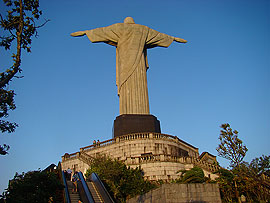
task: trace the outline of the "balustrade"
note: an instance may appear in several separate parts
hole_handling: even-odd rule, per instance
[[[97,147],[101,147],[109,145],[120,142],[139,139],[165,139],[170,140],[176,142],[180,142],[192,147],[195,149],[198,149],[183,141],[176,136],[158,133],[133,133],[135,134],[130,134],[121,136],[92,145],[80,148],[80,150],[79,154],[75,153],[71,154],[66,154],[62,157],[64,162],[65,161],[69,161],[69,160],[81,157],[82,160],[89,162],[90,158],[88,157],[89,155],[84,151],[88,151],[96,149]],[[181,163],[186,164],[192,164],[197,165],[208,170],[213,171],[211,172],[218,170],[220,167],[214,165],[198,159],[199,158],[191,157],[178,157],[169,155],[165,155],[159,154],[161,155],[150,155],[133,158],[131,160],[132,164],[136,163],[135,164],[144,162],[163,161],[168,161]]]
[[[191,157],[179,157],[168,155],[163,156],[165,155],[159,154],[161,155],[152,155],[137,157],[135,157],[139,159],[139,163],[153,162],[157,161],[166,162],[175,162],[185,164],[193,164],[205,169],[209,171],[213,172],[217,171],[220,167],[195,158]],[[134,161],[132,161],[132,164],[138,164]],[[133,160],[135,160],[134,158]],[[161,158],[162,157],[164,158]]]
[[[95,147],[100,147],[109,145],[118,142],[130,140],[143,139],[161,139],[176,140],[186,143],[184,142],[177,137],[175,136],[165,134],[157,133],[133,133],[135,134],[130,134],[121,136],[98,143],[84,147],[80,148],[80,151],[87,151],[92,150],[97,148]],[[69,159],[67,156],[66,159]],[[72,153],[75,154],[77,153]]]
[[[77,158],[77,152],[70,154],[66,153],[62,158],[64,159],[62,160],[68,160],[72,159]]]

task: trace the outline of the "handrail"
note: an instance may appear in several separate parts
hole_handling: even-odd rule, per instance
[[[88,164],[89,165],[90,165],[93,159],[94,158],[83,151],[81,151],[80,153],[79,151],[78,158],[80,159],[84,162]]]
[[[65,200],[66,203],[71,203],[69,193],[67,184],[66,179],[64,172],[65,171],[61,171],[62,176],[62,180],[65,188],[64,191],[65,189],[65,198],[66,202]]]
[[[205,169],[213,172],[217,171],[220,167],[194,157],[176,156],[164,154],[144,154],[140,156],[130,157],[126,160],[127,164],[137,164],[149,162],[157,162],[155,161],[164,162],[172,162],[192,164],[196,165]],[[87,154],[83,151],[82,151],[78,153],[78,158],[87,164],[90,165],[92,156],[91,156]]]
[[[130,157],[132,161],[127,164],[137,164],[149,162],[157,162],[155,161],[164,162],[174,162],[181,163],[186,164],[184,163],[193,164],[199,166],[207,170],[209,170],[213,172],[217,171],[220,167],[207,162],[201,160],[197,158],[191,157],[181,157],[169,155],[159,154],[146,154],[148,155],[144,155],[135,157]],[[137,159],[137,163],[136,161]]]
[[[115,138],[107,140],[106,140],[102,142],[94,144],[84,147],[80,148],[80,150],[87,150],[97,147],[101,147],[106,145],[111,144],[115,142]]]
[[[113,199],[112,198],[103,184],[99,177],[96,173],[92,173],[90,177],[90,179],[96,186],[99,192],[102,197],[102,199],[105,201],[103,202],[110,203],[114,203]]]
[[[87,185],[83,176],[82,172],[78,172],[79,180],[80,178],[83,188],[84,191],[86,196],[89,203],[94,203],[94,200],[91,194]]]
[[[66,161],[75,158],[85,158],[87,157],[82,157],[84,152],[101,147],[115,143],[138,139],[166,139],[182,143],[189,147],[194,148],[192,149],[197,150],[199,149],[195,147],[184,141],[180,139],[176,136],[174,136],[166,134],[149,132],[144,132],[146,133],[134,133],[121,136],[98,143],[94,145],[90,145],[85,147],[80,148],[80,152],[78,152],[70,154],[66,154],[63,156],[63,161]],[[214,171],[218,169],[218,167],[206,162],[194,157],[169,157],[169,155],[164,155],[165,159],[166,160],[161,160],[161,157],[160,157],[156,155],[152,155],[149,158],[145,157],[144,160],[140,160],[140,162],[151,161],[171,161],[185,163],[192,163],[205,168],[211,171]],[[133,158],[133,159],[138,157],[130,157]],[[182,159],[184,160],[179,160]]]
[[[120,136],[98,143],[87,146],[80,148],[80,151],[87,151],[93,149],[94,149],[97,147],[101,147],[118,142],[129,140],[140,139],[148,139],[152,138],[157,139],[163,139],[176,140],[196,150],[198,150],[199,149],[186,142],[182,140],[176,136],[169,135],[167,134],[150,132],[146,132],[144,133],[134,133]],[[68,154],[67,156],[68,160],[70,158],[76,157],[76,153],[71,153],[73,154]],[[65,157],[65,154],[64,156],[61,157]]]

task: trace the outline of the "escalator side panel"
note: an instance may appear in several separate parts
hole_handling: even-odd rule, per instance
[[[112,198],[105,187],[100,179],[96,173],[92,173],[90,177],[90,179],[95,185],[99,193],[104,201],[104,202],[109,203],[114,203],[113,199]]]
[[[95,203],[91,193],[90,192],[86,182],[83,176],[82,172],[78,172],[79,180],[81,181],[78,181],[78,192],[79,192],[83,202],[94,203]]]
[[[104,203],[104,201],[100,194],[99,193],[94,183],[92,182],[87,182],[88,187],[92,195],[95,202],[96,203]]]
[[[68,187],[66,179],[64,172],[65,171],[61,171],[62,180],[64,187],[64,191],[65,197],[64,201],[67,203],[71,203],[69,194]]]

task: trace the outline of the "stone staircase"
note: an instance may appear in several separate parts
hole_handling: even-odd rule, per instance
[[[99,193],[97,189],[96,188],[95,184],[92,182],[87,181],[88,189],[89,187],[90,193],[91,193],[95,203],[104,203],[104,202]]]
[[[93,160],[93,157],[89,155],[83,151],[82,150],[79,154],[78,152],[78,158],[82,161],[90,166]]]
[[[80,199],[79,193],[77,192],[72,192],[72,190],[73,186],[72,181],[67,181],[68,189],[71,203],[78,203],[78,202]]]

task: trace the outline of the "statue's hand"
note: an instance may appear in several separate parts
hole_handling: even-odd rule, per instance
[[[180,38],[174,37],[174,41],[178,42],[179,43],[187,43],[187,40],[182,39]]]
[[[87,33],[84,31],[77,31],[79,32],[75,32],[71,33],[71,36],[75,37],[82,36],[83,36]]]

